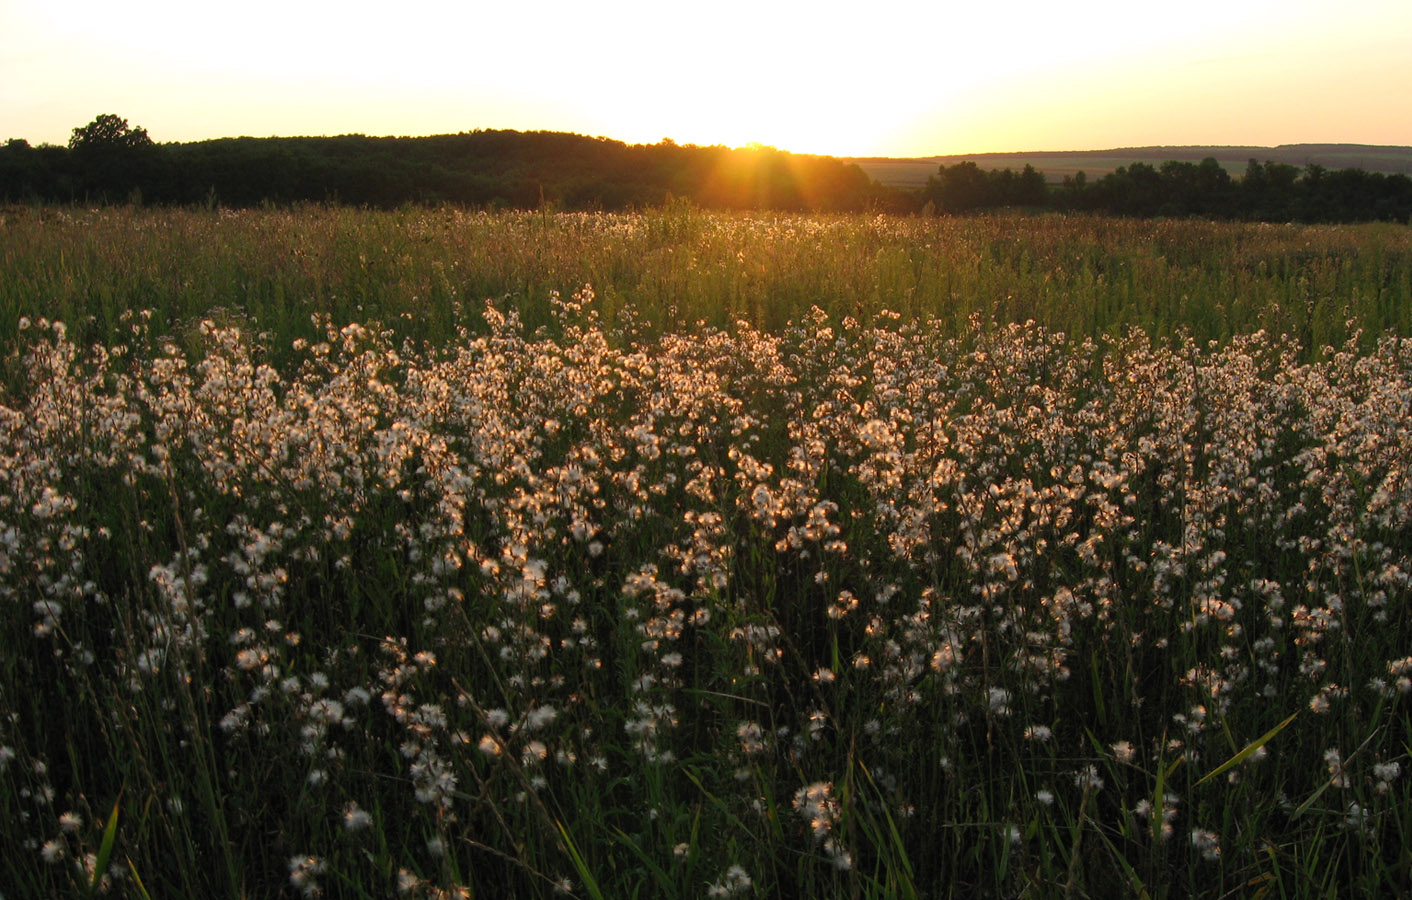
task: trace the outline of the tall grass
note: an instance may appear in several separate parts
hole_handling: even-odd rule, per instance
[[[20,317],[62,319],[81,343],[116,339],[123,311],[150,309],[155,332],[184,340],[201,318],[212,317],[267,334],[279,356],[295,337],[315,337],[310,314],[380,325],[432,346],[454,337],[458,326],[480,331],[479,305],[489,297],[516,311],[530,328],[553,324],[545,298],[593,284],[607,326],[634,324],[643,336],[745,322],[767,331],[800,319],[813,307],[868,323],[879,309],[938,320],[958,334],[974,314],[999,323],[1030,321],[1073,336],[1096,336],[1134,325],[1161,341],[1184,329],[1200,342],[1263,330],[1295,336],[1311,354],[1345,342],[1355,319],[1368,347],[1379,333],[1412,334],[1412,229],[1387,225],[1312,227],[1050,216],[959,219],[708,214],[683,205],[631,216],[410,209],[381,213],[320,207],[265,211],[13,208],[0,213],[0,334],[11,335]]]
[[[770,333],[745,325],[642,337],[606,325],[623,307],[586,293],[538,298],[545,329],[526,326],[510,301],[480,306],[481,324],[421,349],[391,333],[322,317],[311,335],[262,337],[223,318],[189,321],[183,345],[162,333],[191,312],[112,314],[112,341],[90,348],[53,320],[28,319],[15,333],[14,381],[0,410],[0,888],[7,897],[66,895],[257,897],[685,896],[878,897],[1405,895],[1408,891],[1412,541],[1412,342],[1386,337],[1310,360],[1296,340],[1264,332],[1209,345],[1130,332],[1092,341],[1039,327],[916,321],[870,306],[871,325],[816,309]],[[857,237],[892,228],[1010,230],[1012,223],[799,222]],[[647,224],[762,234],[777,226],[679,213]],[[610,220],[507,217],[499,225],[592,236]],[[791,253],[830,252],[790,237]]]

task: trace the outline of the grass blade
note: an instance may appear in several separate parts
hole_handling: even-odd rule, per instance
[[[145,900],[153,900],[150,894],[145,887],[135,865],[130,858],[127,859],[128,869],[138,892],[138,896]]]
[[[570,856],[573,863],[589,894],[596,900],[604,900],[604,896],[589,868],[587,862],[572,839],[566,827],[562,822],[555,820],[555,824],[564,842],[565,847]]]
[[[1235,754],[1224,763],[1194,783],[1193,787],[1198,786],[1238,765],[1291,724],[1298,715],[1298,710],[1279,724]]]
[[[96,895],[103,876],[106,872],[116,840],[121,800],[121,791],[120,791],[107,822],[96,859],[89,891],[90,895]]]

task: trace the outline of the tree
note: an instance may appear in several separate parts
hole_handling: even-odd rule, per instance
[[[1232,182],[1229,175],[1214,157],[1207,157],[1199,164],[1173,160],[1163,163],[1160,169],[1162,196],[1161,212],[1165,214],[1188,215],[1225,215],[1230,211]]]
[[[68,145],[70,149],[79,152],[94,151],[131,150],[153,147],[154,143],[144,128],[130,126],[126,119],[112,114],[101,114],[86,126],[74,128]]]
[[[85,126],[73,129],[68,148],[79,173],[83,191],[102,198],[140,198],[145,185],[149,190],[157,165],[158,148],[144,128],[134,128],[122,117],[104,113]]]
[[[1007,198],[1008,201],[1017,205],[1034,207],[1047,205],[1050,201],[1048,186],[1044,175],[1038,171],[1031,164],[1026,164],[1017,179],[1013,196]]]
[[[928,178],[925,195],[937,208],[946,213],[959,213],[995,205],[994,194],[990,177],[974,161],[963,161],[949,168],[942,164],[937,175]]]
[[[1147,216],[1157,214],[1162,202],[1162,177],[1157,168],[1147,163],[1134,162],[1126,167],[1120,167],[1099,180],[1095,187],[1101,207],[1114,212],[1129,215]]]

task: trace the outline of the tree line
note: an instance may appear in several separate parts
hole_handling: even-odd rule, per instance
[[[204,203],[238,207],[269,203],[330,202],[377,207],[446,203],[492,207],[618,210],[659,205],[681,197],[708,208],[855,211],[875,205],[878,186],[856,165],[829,157],[800,155],[762,146],[740,149],[679,145],[667,139],[655,145],[637,145],[564,133],[491,130],[417,138],[368,136],[240,138],[160,144],[116,115],[104,115],[74,131],[68,146],[33,146],[15,139],[0,147],[0,200],[11,202],[144,202],[187,205]]]
[[[329,202],[378,207],[448,203],[484,207],[624,210],[659,206],[677,197],[709,209],[966,213],[1004,208],[1098,212],[1135,216],[1192,216],[1245,220],[1329,222],[1412,221],[1412,180],[1405,176],[1251,160],[1242,178],[1234,178],[1212,157],[1198,163],[1173,160],[1157,166],[1136,162],[1091,181],[1082,172],[1051,185],[1034,167],[983,171],[974,161],[941,166],[921,190],[884,186],[870,179],[859,166],[837,158],[797,154],[761,146],[739,149],[676,144],[669,140],[646,146],[564,133],[485,130],[427,137],[249,137],[161,144],[117,115],[105,114],[74,130],[67,146],[39,145],[15,138],[0,146],[0,202],[205,204],[240,207],[271,203]]]
[[[1061,184],[1052,186],[1029,165],[1019,174],[1009,169],[982,171],[973,161],[942,167],[920,192],[924,203],[939,212],[958,213],[1007,207],[1099,212],[1140,217],[1175,216],[1261,221],[1332,223],[1367,221],[1412,221],[1412,178],[1350,168],[1331,171],[1315,164],[1300,168],[1286,163],[1249,161],[1243,177],[1235,178],[1213,157],[1198,162],[1168,161],[1156,166],[1138,161],[1090,182],[1082,172],[1064,178]]]

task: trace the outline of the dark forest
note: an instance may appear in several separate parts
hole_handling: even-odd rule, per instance
[[[81,204],[132,203],[242,207],[318,202],[378,208],[447,204],[472,207],[617,211],[655,207],[677,199],[708,209],[959,214],[998,209],[1077,211],[1145,217],[1175,216],[1254,221],[1337,222],[1376,221],[1408,222],[1412,217],[1412,179],[1405,175],[1251,160],[1242,177],[1233,177],[1213,159],[1132,164],[1090,181],[1081,172],[1054,185],[1032,167],[983,171],[974,161],[942,166],[924,187],[909,189],[879,184],[852,162],[758,146],[737,149],[663,142],[645,146],[565,133],[485,130],[426,137],[241,137],[185,143],[159,143],[117,115],[105,114],[74,130],[68,146],[38,145],[13,138],[0,147],[0,202]]]

